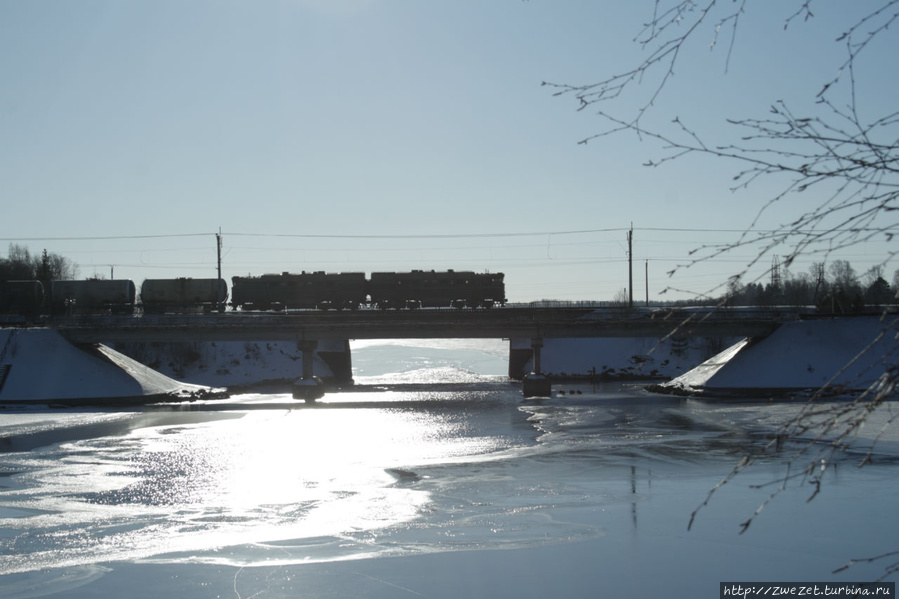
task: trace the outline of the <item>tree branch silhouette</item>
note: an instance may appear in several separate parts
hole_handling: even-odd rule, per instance
[[[745,190],[764,181],[776,183],[743,233],[731,242],[697,247],[685,262],[667,273],[672,277],[698,263],[714,260],[738,249],[753,248],[752,256],[741,271],[735,272],[730,283],[737,283],[776,251],[787,267],[801,257],[815,256],[825,260],[846,249],[877,241],[891,241],[899,232],[899,110],[867,117],[861,107],[860,66],[874,54],[874,41],[893,35],[899,15],[899,0],[883,0],[860,13],[833,42],[842,47],[843,56],[833,76],[807,92],[807,104],[778,100],[759,109],[764,114],[753,118],[730,118],[715,132],[728,138],[712,144],[704,134],[673,112],[663,99],[689,44],[699,44],[705,35],[710,51],[727,41],[724,74],[728,76],[743,16],[749,11],[765,9],[742,1],[653,0],[650,18],[632,39],[646,54],[636,65],[591,83],[576,85],[543,82],[558,97],[573,97],[578,111],[592,110],[604,125],[601,130],[578,141],[584,145],[622,134],[632,134],[644,142],[651,142],[657,154],[644,163],[653,169],[695,155],[734,166],[731,191]],[[843,403],[821,401],[841,391],[832,381],[817,391],[796,415],[774,432],[771,442],[740,460],[691,514],[688,529],[717,492],[752,465],[760,456],[789,451],[786,474],[772,483],[776,488],[740,526],[742,533],[793,480],[811,486],[810,501],[822,491],[823,477],[839,454],[847,450],[870,415],[896,394],[899,375],[896,356],[886,354],[878,365],[877,381],[858,397]],[[759,230],[760,220],[801,196],[807,198],[813,194],[812,204],[773,229]],[[783,29],[814,22],[813,0],[795,0],[795,8],[783,22]],[[865,351],[869,352],[884,338],[899,333],[899,318],[884,312],[881,333]],[[896,257],[899,249],[885,251],[880,268]],[[858,466],[871,462],[873,446],[866,451]],[[888,416],[885,427],[893,424],[897,415]],[[665,117],[660,125],[649,114]],[[875,446],[884,430],[874,438]]]

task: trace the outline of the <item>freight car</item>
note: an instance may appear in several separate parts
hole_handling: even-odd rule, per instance
[[[104,313],[123,314],[132,313],[135,305],[136,290],[133,282],[129,280],[60,280],[51,282],[51,310],[57,314],[100,314]]]
[[[43,309],[45,296],[43,283],[36,280],[14,280],[12,281],[0,281],[0,314],[9,315],[29,316],[33,317],[39,315]]]
[[[145,279],[141,286],[140,296],[143,312],[147,314],[171,312],[199,312],[224,311],[228,292],[226,282],[221,279],[206,278],[202,279],[184,278],[175,279]]]
[[[330,273],[320,272],[306,273],[305,271],[299,274],[284,273],[280,274],[268,274],[257,277],[232,277],[232,307],[247,310],[325,309],[356,309],[367,302],[367,283],[364,273]]]

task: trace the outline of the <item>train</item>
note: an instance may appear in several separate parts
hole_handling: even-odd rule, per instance
[[[140,295],[142,308],[145,314],[199,311],[207,312],[224,310],[228,294],[227,283],[222,279],[205,279],[179,278],[177,279],[147,279],[142,283]]]
[[[30,280],[13,280],[9,281],[0,281],[0,314],[17,314],[27,316],[34,316],[39,315],[44,305],[45,294],[43,285],[40,281]]]
[[[503,273],[477,273],[470,271],[431,271],[416,270],[409,272],[373,272],[368,279],[364,273],[330,273],[318,272],[294,274],[288,273],[265,275],[258,277],[232,277],[231,307],[248,310],[329,309],[343,310],[364,307],[384,309],[410,309],[448,307],[463,308],[489,308],[506,303]]]
[[[79,314],[151,314],[238,311],[335,310],[379,309],[384,310],[410,310],[424,308],[458,308],[485,309],[506,305],[504,273],[476,273],[472,271],[434,271],[415,270],[408,272],[372,272],[369,278],[360,272],[305,272],[232,277],[230,301],[227,283],[221,278],[144,279],[139,292],[132,280],[80,280],[51,281],[48,291],[40,281],[0,281],[0,314],[25,316]]]

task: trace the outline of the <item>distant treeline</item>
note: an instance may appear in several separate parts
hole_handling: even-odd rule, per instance
[[[744,284],[735,278],[729,282],[726,293],[721,296],[704,296],[688,300],[651,301],[651,307],[730,306],[768,307],[772,306],[815,307],[822,313],[848,314],[874,310],[899,303],[899,270],[894,272],[891,285],[883,276],[883,269],[879,267],[872,268],[860,276],[847,260],[836,260],[828,266],[823,263],[814,263],[807,273],[792,273],[787,270],[772,269],[768,283],[754,282]],[[611,301],[570,301],[546,299],[525,305],[545,307],[572,307],[599,308],[626,307],[628,302],[627,289],[621,289]],[[635,298],[634,306],[644,306],[646,302]]]
[[[743,284],[735,280],[730,282],[726,296],[722,298],[728,305],[765,306],[783,305],[788,306],[817,306],[822,313],[859,313],[867,309],[896,304],[899,291],[899,270],[894,272],[892,284],[885,280],[882,267],[874,267],[859,276],[849,262],[844,260],[836,260],[829,264],[813,263],[807,273],[794,273],[774,268],[767,283],[751,283]]]
[[[16,244],[10,244],[7,258],[0,258],[0,281],[20,281],[38,280],[48,287],[50,282],[54,280],[74,279],[77,274],[77,265],[67,258],[54,253],[50,253],[45,249],[41,255],[37,256],[32,255],[27,248]]]

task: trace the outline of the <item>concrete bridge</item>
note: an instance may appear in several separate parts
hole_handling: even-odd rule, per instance
[[[312,341],[343,339],[459,338],[519,338],[646,337],[716,335],[760,337],[768,335],[782,323],[799,317],[799,311],[783,310],[693,309],[687,310],[623,310],[584,308],[509,308],[485,310],[431,309],[392,311],[366,310],[336,312],[302,311],[283,313],[254,313],[232,312],[200,315],[106,316],[85,316],[64,318],[46,322],[74,343],[142,341],[219,341],[231,340]]]
[[[799,318],[801,311],[785,309],[624,309],[506,307],[487,310],[431,309],[392,311],[366,310],[336,312],[298,311],[283,313],[254,313],[234,312],[186,315],[102,316],[83,316],[52,319],[43,324],[57,330],[72,343],[236,341],[294,341],[303,353],[303,379],[312,390],[303,390],[299,396],[311,397],[320,392],[312,372],[313,355],[320,341],[360,339],[482,338],[529,339],[535,372],[541,372],[541,350],[545,339],[619,337],[648,337],[655,338],[700,336],[765,337],[784,322]],[[548,394],[548,382],[538,377],[531,384],[525,379],[525,394]]]

